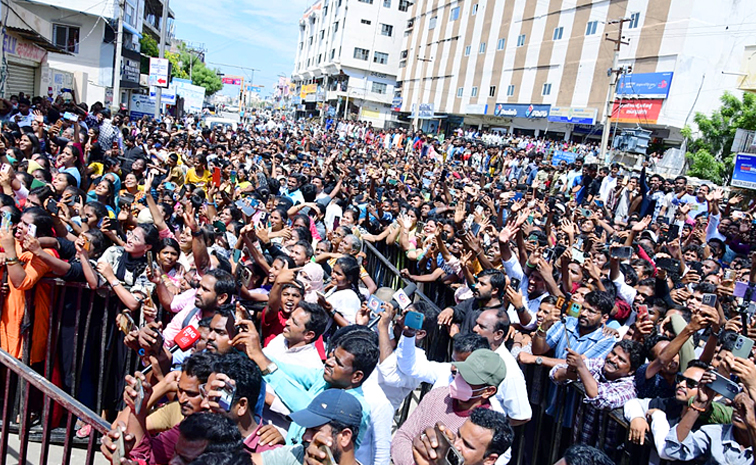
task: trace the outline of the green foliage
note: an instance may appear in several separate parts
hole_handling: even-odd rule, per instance
[[[159,49],[156,40],[147,34],[144,34],[140,40],[141,59],[140,60],[140,74],[149,74],[149,57],[155,57],[159,56]]]
[[[171,78],[189,79],[189,75],[186,71],[181,61],[181,57],[179,53],[173,53],[166,50],[165,56],[171,64]]]
[[[200,86],[204,87],[208,96],[213,94],[222,89],[223,85],[221,79],[218,75],[217,70],[212,70],[203,65],[200,67],[195,66],[192,73],[192,81],[194,85]]]
[[[221,80],[216,70],[211,70],[199,59],[195,53],[191,53],[186,47],[185,44],[181,43],[177,52],[166,51],[165,56],[170,62],[172,66],[171,71],[171,78],[189,79],[191,74],[192,84],[204,87],[208,96],[222,89],[223,85]],[[159,47],[156,40],[146,34],[140,39],[141,52],[142,54],[141,67],[141,71],[144,75],[149,73],[149,57],[159,57]]]
[[[694,119],[702,135],[700,139],[694,141],[690,148],[697,153],[703,150],[715,156],[717,160],[724,160],[729,154],[734,138],[737,129],[756,130],[756,95],[745,92],[741,101],[729,92],[725,92],[720,99],[723,105],[708,116],[697,112]]]
[[[726,163],[718,160],[709,152],[702,149],[694,153],[688,152],[686,156],[689,164],[687,175],[709,180],[721,185],[724,181],[727,175]],[[732,157],[730,157],[730,162],[732,162]]]

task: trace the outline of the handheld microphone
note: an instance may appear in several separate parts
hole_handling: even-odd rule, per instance
[[[168,350],[172,354],[180,349],[183,351],[192,347],[200,337],[199,331],[194,326],[187,326],[180,331],[174,338],[174,346]],[[142,370],[143,375],[147,375],[153,369],[151,364]]]

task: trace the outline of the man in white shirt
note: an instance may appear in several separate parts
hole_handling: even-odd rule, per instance
[[[618,174],[621,166],[617,163],[613,163],[610,168],[610,174],[603,179],[600,189],[599,194],[600,200],[606,203],[610,192],[616,187],[617,179]]]
[[[291,364],[314,367],[322,365],[322,361],[314,344],[325,330],[330,318],[326,311],[319,305],[307,302],[303,300],[298,305],[286,322],[283,332],[270,341],[262,351],[267,357]]]

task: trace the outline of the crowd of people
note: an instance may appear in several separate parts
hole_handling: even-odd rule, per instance
[[[237,129],[204,127],[194,117],[132,120],[103,106],[19,95],[10,100],[0,139],[0,199],[3,284],[0,347],[19,359],[27,342],[29,363],[38,370],[46,357],[51,303],[48,276],[86,284],[93,311],[105,316],[106,326],[77,332],[80,299],[67,293],[56,355],[59,385],[94,409],[93,386],[102,380],[107,387],[101,413],[114,423],[101,451],[113,463],[146,464],[502,464],[510,461],[517,431],[526,454],[538,454],[533,442],[563,437],[564,464],[612,463],[622,442],[651,445],[649,464],[669,460],[751,465],[756,441],[756,366],[754,362],[756,261],[755,203],[715,185],[691,186],[684,175],[670,180],[649,171],[597,164],[591,145],[571,163],[553,161],[539,149],[559,142],[509,136],[494,145],[471,141],[463,133],[442,139],[401,129],[381,130],[360,122],[330,121],[325,125],[295,121],[275,112],[259,112]],[[366,241],[394,256],[404,285],[367,270]],[[77,339],[102,332],[108,335],[108,379],[100,380],[95,347],[76,353]],[[430,388],[394,432],[394,415],[422,384]],[[608,412],[623,408],[628,431],[613,421],[603,430]],[[551,431],[533,421],[533,406],[544,404]],[[87,438],[92,427],[80,421],[75,435]],[[24,312],[34,312],[33,328],[23,327]],[[431,302],[421,299],[416,289],[426,290]]]

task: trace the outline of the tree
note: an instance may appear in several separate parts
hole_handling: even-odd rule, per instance
[[[689,166],[687,175],[709,180],[722,186],[727,175],[726,167],[724,162],[719,161],[706,150],[702,149],[694,153],[688,152],[686,156]]]
[[[726,91],[720,99],[722,105],[719,109],[715,110],[708,116],[697,112],[694,118],[702,137],[692,142],[690,148],[693,152],[697,153],[703,150],[714,156],[716,160],[722,161],[729,156],[734,137],[737,129],[756,130],[756,95],[744,92],[742,100]]]
[[[143,74],[149,74],[149,57],[159,57],[159,48],[156,40],[147,34],[144,34],[140,40],[140,52],[141,50],[140,71]]]
[[[208,96],[222,89],[223,85],[217,70],[211,70],[206,66],[204,62],[186,48],[185,44],[180,43],[177,52],[166,51],[164,56],[168,59],[171,64],[171,78],[189,79],[191,74],[192,84],[199,86],[204,87]],[[149,73],[149,57],[159,57],[159,47],[156,40],[149,35],[145,34],[140,40],[140,44],[142,56],[141,65],[141,71],[144,75]]]
[[[192,81],[194,85],[200,86],[204,87],[208,96],[215,93],[223,88],[223,84],[217,70],[212,70],[203,65],[201,66],[195,66],[192,72]]]

